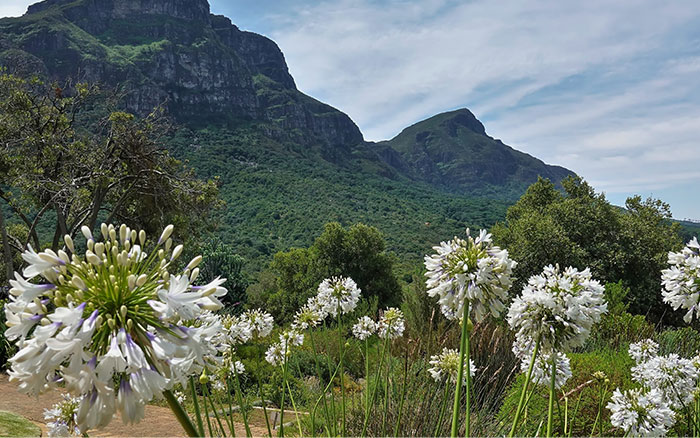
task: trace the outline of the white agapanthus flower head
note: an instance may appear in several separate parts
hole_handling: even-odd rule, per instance
[[[207,319],[209,311],[220,308],[219,298],[226,293],[222,278],[203,286],[192,286],[202,257],[195,258],[182,272],[171,274],[172,264],[182,252],[182,246],[172,249],[172,226],[166,227],[156,245],[146,254],[146,232],[129,229],[125,224],[119,227],[103,224],[101,228],[102,238],[99,242],[85,226],[81,231],[86,238],[85,254],[77,254],[72,237],[64,237],[66,250],[35,252],[30,246],[22,256],[29,265],[12,282],[11,298],[5,307],[9,327],[5,336],[18,342],[19,350],[10,360],[10,380],[19,382],[19,391],[31,395],[41,393],[61,382],[69,393],[80,400],[75,421],[81,431],[104,427],[118,410],[125,422],[132,423],[142,419],[145,405],[178,382],[183,382],[192,372],[206,365],[207,356],[217,354],[212,346],[221,326],[216,322],[196,321]]]
[[[443,348],[443,350],[440,354],[431,356],[429,363],[433,366],[427,370],[436,382],[442,382],[447,378],[451,383],[456,384],[457,380],[460,357],[458,351],[454,349]],[[475,374],[476,370],[473,360],[470,359],[470,376],[473,378]],[[466,372],[463,376],[463,385],[467,385]]]
[[[443,314],[449,319],[454,320],[461,319],[463,312],[463,305],[467,299],[470,303],[470,315],[479,323],[489,312],[497,318],[505,308],[505,303],[508,299],[507,292],[512,283],[511,276],[516,263],[508,257],[508,252],[492,244],[491,235],[482,229],[477,239],[471,237],[467,228],[467,240],[457,238],[434,247],[435,254],[425,257],[428,295],[432,297],[437,296]]]
[[[76,423],[77,413],[81,400],[78,398],[72,397],[63,393],[63,400],[53,405],[51,409],[44,409],[44,418],[46,422],[49,437],[79,437],[83,434]]]
[[[604,299],[604,287],[597,281],[593,279],[588,268],[582,271],[572,267],[567,268],[562,272],[558,267],[550,266],[545,267],[542,274],[531,277],[519,297],[515,298],[508,312],[507,319],[510,326],[515,332],[519,342],[530,339],[535,340],[539,339],[542,351],[567,351],[572,348],[583,345],[589,334],[592,326],[600,320],[602,314],[607,313],[607,305]]]
[[[638,364],[632,368],[632,375],[634,380],[648,388],[658,390],[664,400],[671,408],[680,409],[692,402],[695,396],[696,384],[699,374],[693,360],[680,357],[676,354],[670,354],[666,356],[655,356],[644,362]]]
[[[254,338],[264,338],[270,335],[274,325],[274,319],[270,314],[259,309],[245,311],[244,315],[247,319],[250,325],[252,332]]]
[[[555,389],[561,389],[572,376],[572,372],[569,358],[564,353],[558,352],[545,352],[539,351],[536,357],[531,376],[531,381],[536,384],[549,386],[551,381],[552,360],[555,360]],[[529,368],[535,344],[532,339],[516,339],[513,346],[513,351],[516,357],[521,360],[520,366],[521,372],[526,373]]]
[[[304,330],[315,327],[327,316],[323,307],[319,302],[318,297],[314,295],[314,297],[309,298],[308,302],[302,308],[298,310],[293,321],[292,328],[300,330]]]
[[[356,283],[350,277],[333,277],[322,281],[318,288],[317,300],[318,305],[322,306],[323,313],[335,317],[339,314],[346,314],[352,312],[356,307],[360,297],[361,292]]]
[[[402,311],[394,307],[384,310],[377,324],[377,332],[379,337],[383,339],[389,338],[390,339],[394,339],[402,336],[405,329],[405,319]]]
[[[653,389],[635,389],[622,392],[618,387],[614,392],[607,407],[611,412],[610,420],[613,426],[624,430],[626,435],[633,436],[664,436],[675,423],[675,414],[666,403],[660,391]]]
[[[687,311],[684,317],[685,322],[689,323],[692,320],[693,316],[700,317],[700,307],[698,303],[700,296],[700,244],[695,236],[680,252],[669,252],[668,257],[669,268],[662,271],[662,284],[664,288],[662,294],[664,302],[668,304],[675,310],[682,308]]]
[[[355,337],[360,340],[365,340],[375,333],[377,329],[377,323],[368,316],[363,316],[358,319],[358,323],[354,324],[352,330]]]
[[[630,344],[629,347],[628,352],[631,358],[638,364],[645,362],[658,355],[658,351],[659,347],[658,343],[650,339],[646,339],[639,342]]]
[[[291,354],[294,348],[302,345],[304,340],[304,334],[292,329],[284,332],[279,336],[280,342],[271,345],[267,350],[265,359],[273,365],[284,365],[285,361]]]

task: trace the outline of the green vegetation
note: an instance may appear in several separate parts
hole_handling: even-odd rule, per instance
[[[41,430],[37,425],[22,417],[13,413],[5,411],[0,411],[0,436],[5,437],[37,437],[41,436]]]
[[[518,291],[527,279],[548,264],[558,264],[563,267],[572,266],[582,269],[589,266],[595,277],[604,282],[620,282],[631,290],[628,297],[631,313],[647,315],[653,320],[678,321],[661,301],[660,271],[666,267],[668,252],[682,247],[678,224],[671,222],[669,206],[658,200],[649,199],[644,201],[638,196],[627,199],[626,209],[622,210],[610,204],[603,194],[596,194],[591,186],[581,179],[573,177],[563,181],[564,194],[557,190],[551,182],[543,179],[532,185],[518,202],[508,209],[505,223],[496,225],[492,230],[497,243],[509,250],[511,257],[517,261],[516,275],[519,280],[514,290]]]

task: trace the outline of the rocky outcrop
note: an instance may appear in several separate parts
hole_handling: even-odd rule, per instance
[[[214,119],[235,123],[246,120],[267,124],[269,133],[282,139],[296,129],[295,140],[310,144],[316,143],[348,149],[363,140],[356,125],[343,113],[306,96],[297,90],[281,51],[272,40],[254,33],[241,31],[228,18],[211,14],[207,0],[46,0],[29,7],[27,14],[19,19],[0,19],[0,64],[17,73],[40,73],[53,80],[75,79],[128,88],[126,107],[133,112],[144,114],[164,103],[171,114],[184,123],[195,123]]]

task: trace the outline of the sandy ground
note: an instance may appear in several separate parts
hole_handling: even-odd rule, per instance
[[[124,425],[118,413],[107,427],[101,430],[89,431],[89,437],[180,437],[184,436],[182,428],[169,409],[157,406],[146,405],[145,419],[136,425]],[[59,391],[52,391],[37,397],[30,397],[18,392],[16,385],[10,382],[7,375],[2,374],[0,378],[0,410],[10,411],[22,415],[42,428],[42,436],[47,436],[44,411],[62,399]],[[266,429],[251,426],[252,433],[256,436],[267,436]],[[236,424],[236,436],[245,437],[245,430],[243,424]]]

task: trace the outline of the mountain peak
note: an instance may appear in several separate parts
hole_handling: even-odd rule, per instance
[[[75,0],[46,0],[29,6],[27,14],[35,14],[46,10],[54,6],[70,8],[77,7],[82,10],[88,10],[92,12],[99,11],[113,18],[123,18],[138,15],[158,15],[187,20],[207,21],[210,14],[210,8],[207,0],[84,0],[76,2]]]

